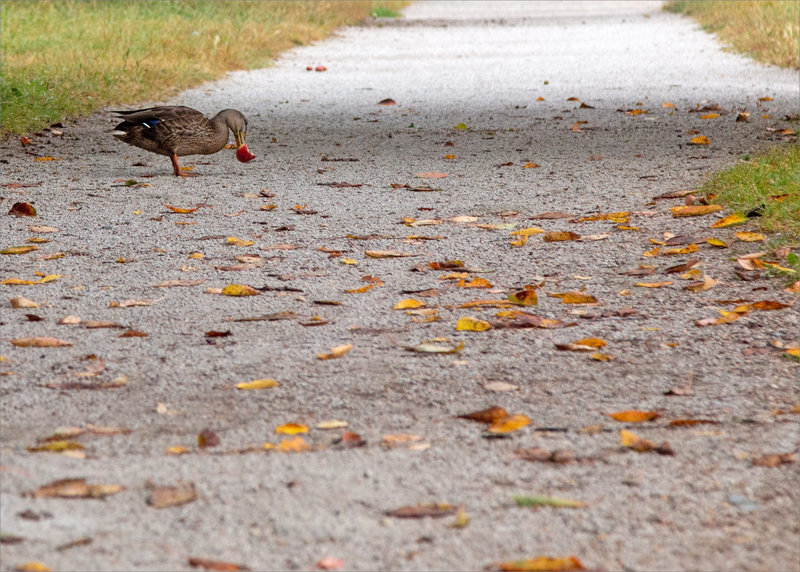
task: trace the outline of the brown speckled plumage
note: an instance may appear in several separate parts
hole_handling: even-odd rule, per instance
[[[228,140],[228,129],[233,132],[237,146],[243,146],[248,123],[240,112],[232,109],[223,110],[210,119],[197,110],[183,106],[164,106],[130,111],[115,111],[114,114],[125,120],[116,126],[112,132],[118,139],[151,152],[171,157],[175,176],[187,176],[178,167],[177,157],[198,154],[213,154],[224,148]]]

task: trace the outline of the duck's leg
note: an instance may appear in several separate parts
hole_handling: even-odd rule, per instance
[[[183,177],[198,176],[194,173],[181,171],[178,162],[178,156],[174,152],[171,156],[171,160],[173,167],[174,175]]]

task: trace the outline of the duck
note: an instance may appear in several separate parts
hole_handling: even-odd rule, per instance
[[[241,162],[247,162],[255,158],[246,145],[247,120],[242,113],[234,109],[224,109],[210,119],[201,112],[186,106],[161,106],[127,111],[123,110],[112,111],[117,117],[124,120],[110,131],[113,136],[126,143],[154,153],[171,157],[174,175],[183,177],[194,176],[197,174],[181,170],[178,163],[178,157],[201,154],[212,154],[224,149],[228,141],[228,131],[232,131],[236,144],[236,157]]]

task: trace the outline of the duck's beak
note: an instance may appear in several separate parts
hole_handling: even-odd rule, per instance
[[[238,131],[234,131],[234,136],[236,144],[237,149],[241,147],[243,145],[245,145],[245,133],[243,132]]]

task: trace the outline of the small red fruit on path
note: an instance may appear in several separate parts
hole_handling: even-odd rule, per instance
[[[249,151],[246,144],[242,144],[236,151],[236,158],[241,162],[245,163],[257,157]]]

